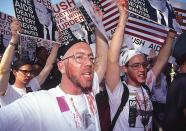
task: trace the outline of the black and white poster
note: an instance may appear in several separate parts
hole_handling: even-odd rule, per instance
[[[21,35],[20,38],[20,42],[18,48],[20,56],[25,59],[29,59],[33,61],[36,59],[36,55],[38,47],[39,48],[46,48],[44,49],[48,51],[48,54],[52,48],[54,43],[44,39],[40,38],[38,38],[26,35]]]
[[[80,0],[81,3],[85,9],[87,13],[90,17],[94,23],[95,25],[99,30],[105,37],[105,38],[109,39],[108,38],[106,34],[106,30],[105,32],[104,27],[102,21],[104,12],[103,11],[100,7],[98,3],[100,3],[96,0]]]
[[[170,2],[166,0],[128,0],[129,7],[129,11],[134,14],[138,15],[151,21],[166,26],[175,30],[179,32],[181,31],[181,29],[177,21],[176,20],[176,16],[174,12],[174,10]]]
[[[10,25],[12,21],[13,17],[5,13],[1,12],[0,13],[0,27],[1,41],[0,49],[4,49],[3,48],[7,47],[8,44],[10,40],[11,36],[11,32]]]
[[[56,25],[53,17],[52,8],[51,2],[48,0],[13,0],[16,17],[21,23],[22,25],[23,30],[24,28],[23,34],[31,36],[38,37],[53,41],[56,41],[57,37],[58,37]]]
[[[165,40],[169,29],[173,27],[169,26],[166,26],[160,23],[158,24],[157,20],[152,20],[148,19],[151,18],[144,15],[133,11],[140,10],[144,10],[148,15],[149,13],[147,12],[153,13],[147,10],[147,6],[146,1],[150,2],[147,0],[128,0],[129,2],[129,16],[127,25],[125,29],[124,40],[123,47],[134,48],[139,50],[145,54],[149,54],[150,50],[155,50],[157,54],[158,53],[163,45],[164,45]],[[103,14],[102,22],[107,35],[108,39],[111,39],[113,34],[114,33],[118,23],[119,17],[119,12],[115,0],[98,0],[98,4],[102,10]],[[159,2],[166,5],[168,4],[170,8],[171,7],[174,12],[173,17],[174,15],[173,19],[168,18],[170,20],[169,24],[172,23],[171,25],[179,32],[182,32],[183,28],[185,24],[180,23],[181,20],[177,20],[177,14],[181,15],[181,12],[176,13],[174,13],[177,9],[179,11],[186,11],[182,9],[180,10],[180,5],[175,8],[172,8],[173,4],[168,1],[164,0],[153,0],[153,2],[157,1],[157,3]],[[176,2],[175,1],[174,6]],[[166,22],[168,22],[167,19]],[[133,8],[130,7],[132,6]],[[155,12],[154,15],[156,14]],[[186,17],[181,17],[184,18]]]
[[[21,35],[20,38],[20,43],[18,49],[19,47],[19,53],[21,57],[22,58],[32,60],[36,59],[35,58],[36,49],[37,43],[37,38],[23,35]]]
[[[84,41],[90,44],[94,44],[95,42],[95,35],[93,31],[94,29],[94,24],[84,8],[81,4],[74,0],[71,0],[70,2],[67,0],[62,0],[60,3],[53,5],[54,16],[56,21],[57,27],[59,31],[59,41],[62,43],[67,45],[68,44],[71,42],[76,41]]]

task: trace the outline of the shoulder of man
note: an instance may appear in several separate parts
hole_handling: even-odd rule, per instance
[[[27,101],[31,101],[36,100],[36,102],[41,100],[44,99],[45,99],[50,96],[50,93],[46,90],[39,90],[41,91],[37,91],[25,94],[21,99],[25,100],[24,99]]]

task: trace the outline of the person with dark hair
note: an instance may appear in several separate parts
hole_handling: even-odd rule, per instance
[[[176,63],[177,63],[179,67],[178,72],[175,77],[170,86],[168,90],[166,108],[165,129],[163,130],[168,131],[185,131],[186,129],[186,87],[186,46],[186,32],[185,32],[180,35],[175,44],[175,49],[174,47],[173,55],[176,59]]]
[[[106,76],[106,88],[108,93],[110,109],[111,119],[112,123],[115,122],[115,127],[112,126],[113,131],[152,131],[152,114],[153,108],[152,103],[150,97],[150,92],[152,88],[153,83],[161,72],[163,68],[167,62],[170,55],[175,35],[175,32],[169,31],[166,39],[165,44],[161,49],[158,56],[156,61],[152,69],[147,72],[147,61],[144,54],[140,52],[136,49],[131,49],[125,48],[124,53],[123,51],[120,58],[120,52],[123,42],[123,38],[128,18],[128,11],[127,13],[128,5],[128,0],[118,0],[121,2],[118,7],[120,14],[119,22],[113,35],[112,40],[109,47],[108,54],[108,58]],[[126,77],[122,83],[120,76],[121,72],[125,73]],[[124,97],[126,97],[126,91],[128,96],[124,105],[122,109],[120,105],[122,105]],[[116,113],[120,111],[119,117]],[[117,121],[115,118],[117,116]]]
[[[58,44],[54,44],[54,48],[53,46],[50,56],[48,58],[45,66],[39,74],[38,76],[34,77],[33,78],[33,73],[32,64],[29,60],[21,59],[19,59],[14,62],[13,61],[12,70],[13,74],[15,77],[15,81],[13,85],[11,85],[8,83],[10,76],[10,72],[11,64],[13,60],[14,53],[19,39],[19,34],[16,32],[21,30],[21,28],[20,24],[17,20],[13,20],[11,24],[12,37],[3,55],[0,65],[0,105],[3,106],[7,105],[11,103],[17,99],[21,97],[30,91],[36,91],[40,89],[40,85],[44,82],[51,70],[56,59],[57,53],[57,51],[59,46]]]
[[[153,131],[157,131],[158,129],[162,129],[164,125],[165,117],[165,106],[167,93],[168,85],[169,82],[167,76],[168,78],[167,74],[169,74],[168,71],[168,64],[167,64],[162,71],[156,78],[152,86],[151,97],[152,102],[153,106],[153,118],[154,122],[153,127]],[[148,56],[147,57],[149,71],[151,69],[156,61],[157,57],[157,54],[155,50],[153,49],[151,49]]]
[[[36,47],[35,57],[32,65],[33,71],[33,75],[36,76],[41,72],[45,65],[48,57],[49,55],[49,53],[47,49],[43,46],[38,46],[40,47]]]
[[[40,47],[36,47],[36,57],[34,61],[37,63],[39,63],[42,67],[43,68],[45,66],[47,59],[49,55],[48,50],[43,46],[38,46]]]
[[[33,73],[32,71],[33,75],[34,76],[40,75],[39,74],[42,70],[43,69],[43,65],[42,65],[38,62],[33,62],[32,65]]]

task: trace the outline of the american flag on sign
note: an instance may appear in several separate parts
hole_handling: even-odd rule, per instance
[[[185,32],[186,30],[186,3],[180,2],[174,2],[174,4],[172,4],[174,8],[175,12],[177,15],[178,16],[182,18],[179,19],[178,17],[179,21],[179,22],[181,26],[183,32]]]
[[[129,47],[133,46],[133,47],[137,48],[143,52],[143,53],[148,54],[150,50],[149,51],[149,47],[151,47],[155,49],[158,53],[163,44],[167,35],[168,30],[166,27],[150,22],[137,18],[135,15],[131,14],[128,21],[126,28],[125,37],[125,42]],[[103,23],[104,26],[106,31],[109,38],[111,38],[112,35],[115,29],[118,22],[119,16],[118,8],[117,7],[115,1],[111,0],[100,0],[99,4],[102,8],[104,12]],[[142,44],[143,43],[145,42],[145,46],[141,47],[139,42],[140,40]],[[137,43],[134,41],[138,41]],[[186,21],[186,16],[185,19]]]

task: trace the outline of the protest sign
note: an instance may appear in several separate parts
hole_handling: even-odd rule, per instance
[[[171,1],[171,3],[173,6],[175,13],[177,17],[176,17],[178,22],[179,22],[180,25],[183,33],[184,32],[186,31],[186,3],[182,2],[179,2]]]
[[[99,30],[105,37],[105,38],[109,39],[108,38],[106,34],[106,30],[105,32],[104,27],[102,21],[104,13],[101,8],[98,4],[98,1],[96,0],[80,0],[80,1],[82,5],[85,9],[87,13],[90,17],[94,23],[95,25]]]
[[[23,30],[24,28],[23,34],[31,36],[38,37],[54,41],[56,41],[56,34],[57,30],[54,19],[52,13],[52,6],[50,1],[46,0],[13,0],[15,13],[17,19],[21,22],[22,26]]]
[[[42,46],[49,50],[52,48],[53,42],[57,40],[58,34],[55,21],[53,16],[52,9],[52,5],[50,1],[51,0],[13,0],[15,13],[16,17],[21,23],[23,30],[22,34],[21,35],[19,47],[19,52],[22,57],[28,58],[32,60],[35,59],[36,47]]]
[[[23,58],[27,58],[34,61],[36,58],[36,54],[37,48],[41,46],[45,48],[48,52],[50,52],[52,48],[54,43],[50,41],[40,38],[33,37],[25,35],[21,35],[20,37],[19,52],[20,56]]]
[[[95,42],[95,35],[93,32],[94,28],[94,24],[84,8],[79,2],[71,0],[71,1],[66,0],[62,0],[60,3],[53,5],[54,16],[56,21],[57,27],[60,33],[59,34],[59,39],[62,43],[67,45],[72,42],[75,41],[85,41],[90,44],[94,44]]]
[[[172,6],[169,1],[165,0],[128,0],[129,2],[129,11],[134,14],[138,15],[151,21],[168,27],[177,30],[178,32],[180,28],[177,22],[176,21],[176,16],[174,12],[174,10]]]
[[[21,20],[22,27],[24,30],[23,34],[34,36],[38,36],[38,30],[36,24],[36,17],[34,13],[33,2],[32,0],[15,0],[13,1],[14,5],[15,13],[16,17],[20,22]]]
[[[4,46],[2,47],[7,47],[8,44],[10,40],[11,36],[10,23],[11,25],[12,19],[13,17],[5,13],[1,12],[0,13],[0,27],[1,41],[1,47]]]
[[[156,53],[158,53],[164,43],[165,39],[167,35],[167,31],[168,31],[170,27],[166,26],[162,26],[161,24],[157,24],[157,22],[154,23],[154,22],[149,21],[143,17],[142,18],[139,14],[137,15],[130,10],[128,23],[127,24],[124,39],[124,45],[126,45],[130,48],[136,48],[142,52],[148,55],[150,51],[152,48],[158,52]],[[115,1],[111,0],[106,0],[108,1],[103,0],[99,0],[99,4],[102,8],[104,13],[102,21],[106,32],[109,39],[111,39],[117,25],[119,17],[119,14],[117,6]],[[135,2],[140,2],[140,0],[132,0]],[[172,20],[174,21],[173,24],[176,20],[176,19]],[[133,2],[129,0],[129,4],[131,2]],[[180,29],[179,28],[175,28],[178,29],[180,32]]]
[[[35,59],[35,54],[37,43],[37,38],[32,37],[23,35],[20,36],[19,52],[21,58],[33,60]]]

